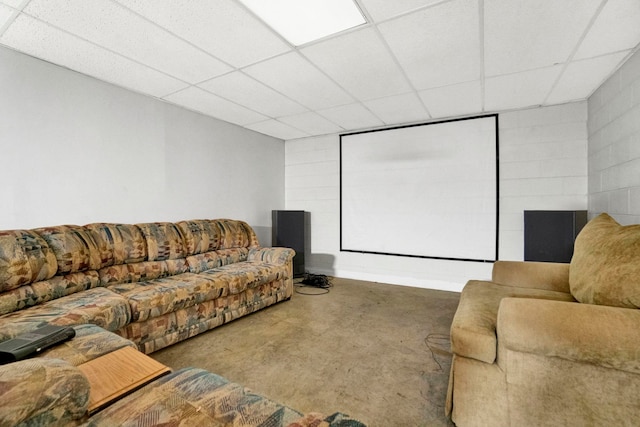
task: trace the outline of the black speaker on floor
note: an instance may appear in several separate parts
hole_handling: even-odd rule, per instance
[[[293,271],[294,277],[300,277],[304,275],[305,271],[305,262],[304,258],[305,248],[305,211],[291,210],[274,210],[272,213],[272,246],[292,248],[297,252],[293,260]]]
[[[575,239],[580,231],[587,222],[587,211],[524,211],[525,245],[524,261],[562,262],[567,263],[571,261]]]

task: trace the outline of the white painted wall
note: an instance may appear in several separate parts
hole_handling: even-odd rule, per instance
[[[606,211],[622,224],[640,224],[640,52],[636,52],[629,60],[588,99],[589,125],[589,215],[593,217]]]
[[[500,236],[499,245],[500,259],[522,260],[524,256],[524,210],[583,210],[587,208],[587,102],[503,113],[499,115],[500,157]],[[343,253],[339,252],[339,135],[288,140],[285,147],[285,196],[287,209],[304,210],[309,212],[310,223],[306,254],[306,267],[309,271],[343,277],[414,286],[459,291],[468,279],[489,279],[492,264],[421,259],[365,254]]]
[[[262,244],[270,245],[271,210],[284,208],[284,142],[108,84],[5,48],[0,48],[0,201],[0,229],[30,228],[62,224],[84,224],[98,221],[127,223],[225,217],[244,220],[254,226]]]

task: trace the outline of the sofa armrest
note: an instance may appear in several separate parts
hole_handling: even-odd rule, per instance
[[[569,284],[569,264],[565,263],[535,262],[527,261],[495,261],[492,272],[492,281],[499,284],[520,287],[524,287],[542,289],[570,293]]]
[[[0,366],[0,400],[2,404],[0,411],[0,425],[13,425],[24,423],[31,425],[59,425],[82,418],[86,413],[88,408],[90,387],[88,380],[79,369],[60,359],[34,358]]]
[[[260,261],[271,264],[280,265],[285,265],[292,262],[295,252],[293,249],[280,247],[270,247],[266,248],[251,248],[248,255],[248,261]]]
[[[640,310],[578,303],[547,300],[515,298],[506,298],[501,301],[497,323],[498,345],[508,350],[559,358],[576,362],[582,362],[625,371],[640,375]]]

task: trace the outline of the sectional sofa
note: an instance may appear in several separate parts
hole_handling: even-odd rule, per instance
[[[143,353],[150,353],[280,301],[290,298],[293,292],[292,261],[295,251],[287,248],[261,248],[253,229],[243,221],[218,219],[136,224],[91,224],[83,226],[68,225],[25,230],[0,231],[0,341],[28,332],[46,323],[61,325],[94,324],[134,342]]]
[[[295,253],[291,248],[261,248],[253,229],[246,222],[230,219],[134,224],[95,223],[83,226],[67,225],[25,230],[0,231],[0,342],[28,333],[46,324],[74,326],[76,335],[72,340],[51,348],[36,357],[0,366],[0,425],[148,425],[231,425],[245,426],[326,425],[359,426],[363,425],[339,413],[326,417],[316,414],[305,415],[247,390],[212,373],[193,368],[174,372],[157,380],[93,416],[87,417],[90,385],[77,366],[124,347],[132,347],[147,354],[289,298],[293,292],[292,260]]]
[[[607,214],[601,214],[586,225],[576,239],[573,257],[570,264],[506,261],[495,262],[491,281],[469,281],[465,286],[451,326],[451,344],[453,355],[447,402],[447,412],[457,426],[636,426],[640,417],[640,267],[640,225],[622,226]]]

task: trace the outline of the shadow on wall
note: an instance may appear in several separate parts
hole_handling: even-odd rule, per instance
[[[272,236],[271,238],[272,231],[272,227],[262,226],[255,226],[251,226],[256,234],[258,241],[262,247],[272,247]]]
[[[311,273],[324,274],[330,276],[335,276],[334,262],[335,264],[335,255],[331,254],[310,254],[310,255],[306,264],[306,270]]]

